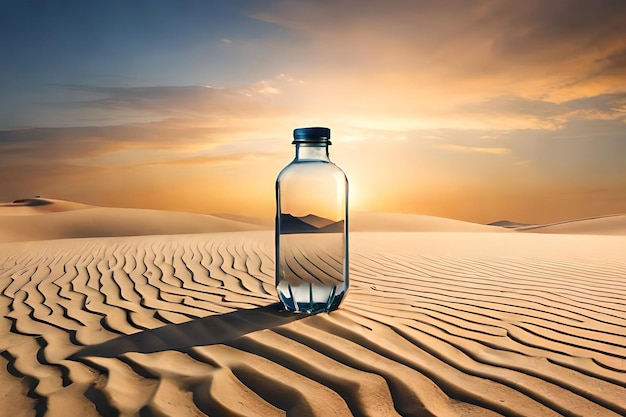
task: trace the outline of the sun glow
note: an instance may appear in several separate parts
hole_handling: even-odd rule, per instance
[[[360,182],[358,180],[349,178],[348,201],[350,211],[367,211],[367,204],[364,193],[362,191]]]

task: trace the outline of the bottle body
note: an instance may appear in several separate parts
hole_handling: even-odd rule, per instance
[[[276,259],[276,288],[279,298],[287,310],[312,314],[336,309],[346,294],[349,285],[348,246],[348,183],[344,172],[328,159],[328,143],[297,143],[296,143],[296,158],[280,172],[276,182],[276,226],[275,231]]]

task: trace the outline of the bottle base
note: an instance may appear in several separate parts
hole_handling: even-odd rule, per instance
[[[286,283],[282,283],[277,286],[278,296],[286,310],[293,312],[313,315],[319,313],[332,311],[338,308],[346,293],[345,285],[335,286],[317,285],[312,283],[297,285],[293,285]]]

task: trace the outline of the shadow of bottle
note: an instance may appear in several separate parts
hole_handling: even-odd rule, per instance
[[[113,358],[128,352],[151,353],[169,350],[183,350],[191,347],[227,343],[247,334],[260,330],[273,328],[308,317],[307,315],[298,315],[282,310],[281,303],[275,303],[267,306],[250,309],[244,309],[224,314],[211,316],[179,324],[171,324],[130,335],[119,337],[99,344],[86,346],[67,358],[71,360],[78,360],[82,358],[91,356]]]

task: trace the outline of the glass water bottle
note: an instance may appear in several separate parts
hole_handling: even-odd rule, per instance
[[[279,173],[276,183],[276,216],[275,229],[276,269],[276,289],[279,297],[287,310],[312,314],[334,310],[339,306],[348,289],[348,183],[345,173],[329,159],[330,129],[319,127],[294,129],[295,159]]]

